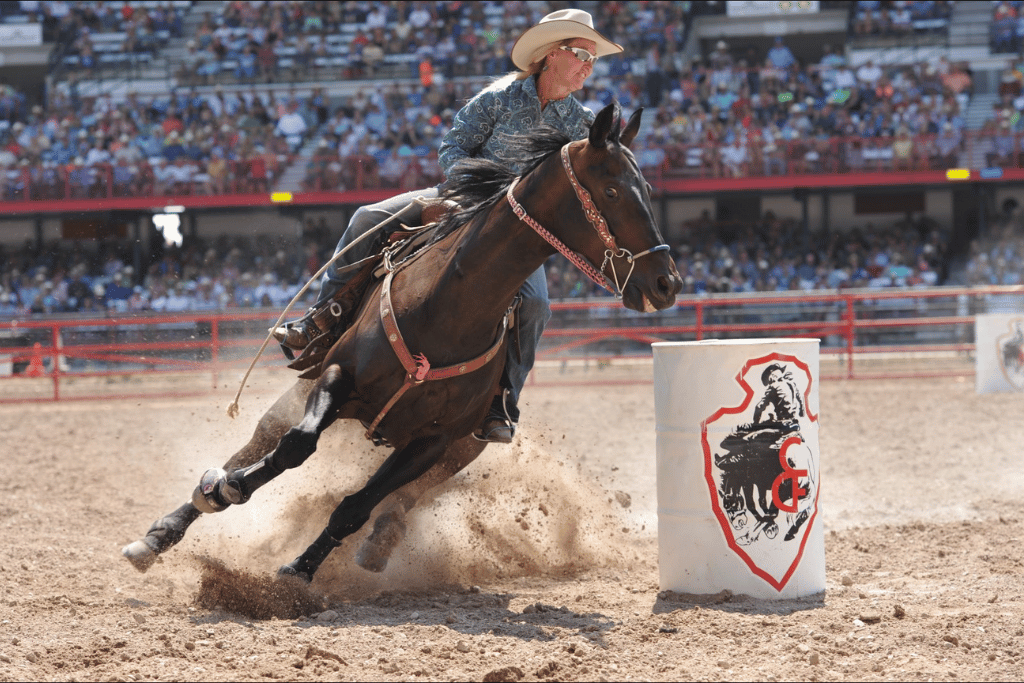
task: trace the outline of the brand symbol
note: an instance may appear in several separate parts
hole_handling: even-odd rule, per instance
[[[1008,333],[997,338],[997,355],[1002,372],[1009,383],[1018,391],[1024,391],[1024,317],[1010,320]]]
[[[772,353],[746,362],[735,378],[744,393],[739,405],[720,408],[701,424],[701,437],[705,460],[705,478],[711,494],[712,506],[730,548],[740,556],[752,572],[781,592],[799,564],[810,531],[816,518],[818,493],[817,455],[817,417],[808,405],[813,379],[808,365],[793,356]]]

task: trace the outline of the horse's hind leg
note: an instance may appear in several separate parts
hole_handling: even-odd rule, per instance
[[[231,457],[223,467],[227,470],[246,467],[255,463],[276,444],[292,425],[301,420],[305,404],[314,382],[309,380],[299,380],[261,417],[249,442]],[[156,560],[158,555],[168,550],[182,539],[190,525],[203,514],[192,502],[188,502],[166,516],[154,522],[143,539],[134,542],[121,549],[124,556],[140,571],[146,571]]]
[[[405,516],[427,491],[449,479],[476,459],[488,444],[469,436],[454,442],[427,473],[402,487],[381,505],[386,508],[379,513],[374,523],[372,532],[357,552],[355,558],[357,564],[364,569],[374,572],[383,572],[393,550],[404,537],[406,529]]]
[[[356,531],[365,524],[374,508],[391,493],[426,473],[445,454],[449,444],[447,437],[440,435],[415,439],[403,448],[392,453],[361,490],[346,497],[333,512],[326,528],[316,540],[294,561],[281,567],[279,574],[297,576],[309,581],[332,550],[340,545],[343,539]]]

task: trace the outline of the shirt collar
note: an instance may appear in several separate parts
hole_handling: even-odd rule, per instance
[[[560,100],[549,102],[549,109],[553,108],[556,113],[562,118],[568,117],[570,110],[570,104],[569,99],[573,96],[570,94]],[[525,79],[523,89],[535,99],[540,107],[540,99],[536,87],[536,77],[529,77]],[[542,114],[547,112],[542,110]]]

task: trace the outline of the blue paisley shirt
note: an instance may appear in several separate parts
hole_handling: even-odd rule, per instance
[[[527,77],[502,87],[500,82],[474,96],[455,116],[451,130],[443,137],[438,154],[439,164],[446,175],[453,165],[462,159],[480,157],[500,163],[519,174],[523,169],[523,162],[516,159],[517,153],[509,136],[527,134],[538,125],[546,124],[577,140],[587,136],[596,115],[571,95],[551,103],[542,111],[534,77]]]

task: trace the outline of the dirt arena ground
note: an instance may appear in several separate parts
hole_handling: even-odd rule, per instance
[[[827,592],[816,599],[776,602],[725,594],[709,597],[658,594],[653,393],[651,385],[528,388],[521,432],[513,446],[490,447],[476,462],[411,514],[408,537],[382,576],[356,568],[351,555],[361,537],[335,551],[308,590],[272,586],[275,568],[296,556],[319,532],[333,504],[360,483],[384,451],[371,448],[354,426],[335,426],[311,461],[268,485],[247,505],[198,520],[187,538],[144,575],[120,557],[121,545],[141,537],[152,521],[186,501],[202,470],[219,464],[242,443],[286,377],[256,381],[234,422],[224,415],[227,393],[184,399],[137,399],[0,406],[5,448],[0,497],[0,680],[667,680],[1020,680],[1024,674],[1024,539],[1023,396],[1008,394],[977,396],[970,380],[823,381],[821,388],[821,518],[826,532]],[[245,614],[225,608],[242,594]]]

